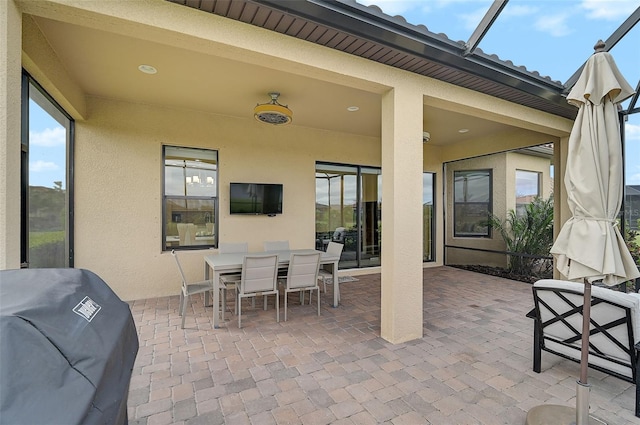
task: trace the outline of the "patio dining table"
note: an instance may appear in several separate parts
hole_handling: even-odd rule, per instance
[[[291,255],[299,253],[303,254],[317,252],[321,252],[320,265],[332,265],[333,282],[334,288],[333,299],[333,307],[338,307],[339,299],[339,282],[337,273],[338,269],[339,256],[333,256],[325,252],[312,249],[293,249],[295,250],[277,251],[264,251],[248,253],[218,253],[204,256],[204,276],[205,280],[213,279],[213,327],[218,329],[221,313],[224,318],[224,313],[220,307],[220,275],[230,273],[241,273],[244,257],[248,255],[273,254],[278,254],[278,268],[287,268],[290,261]]]

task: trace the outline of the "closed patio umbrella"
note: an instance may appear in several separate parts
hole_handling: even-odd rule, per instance
[[[588,60],[579,79],[567,97],[568,103],[580,107],[569,139],[568,156],[565,175],[565,185],[572,217],[564,224],[551,251],[556,257],[558,270],[569,280],[581,280],[586,278],[591,282],[599,280],[610,287],[638,275],[638,270],[615,221],[619,212],[623,195],[623,162],[617,104],[633,95],[634,91],[620,73],[611,54],[597,50]]]
[[[572,216],[563,226],[551,250],[555,257],[558,270],[568,280],[585,282],[584,297],[580,379],[577,383],[576,411],[575,420],[578,425],[589,423],[589,388],[587,384],[591,293],[591,283],[597,280],[609,286],[631,280],[640,275],[616,223],[623,196],[623,162],[619,120],[617,107],[619,103],[633,95],[634,91],[618,70],[611,54],[604,51],[604,43],[600,40],[595,47],[596,51],[588,60],[578,80],[567,97],[568,102],[580,108],[569,137],[568,154],[564,181],[567,192],[568,203]]]

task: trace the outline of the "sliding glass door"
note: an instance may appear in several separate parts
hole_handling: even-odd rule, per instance
[[[330,240],[344,244],[343,252],[340,263],[340,268],[354,268],[380,265],[381,171],[376,168],[347,165],[317,163],[316,168],[316,249],[325,249]]]
[[[360,218],[360,228],[362,229],[359,247],[359,267],[379,266],[381,264],[380,260],[381,242],[381,216],[382,194],[382,178],[380,169],[374,168],[362,167],[360,171],[361,193],[360,191],[361,207],[359,216]]]
[[[21,263],[23,268],[56,268],[73,267],[72,229],[71,208],[72,203],[70,170],[73,132],[73,122],[46,92],[25,74],[23,82],[22,187]]]
[[[423,175],[423,262],[435,261],[434,251],[434,241],[435,228],[434,205],[435,179],[435,173],[424,172]]]

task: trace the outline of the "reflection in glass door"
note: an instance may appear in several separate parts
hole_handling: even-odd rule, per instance
[[[316,168],[316,248],[325,250],[330,240],[344,244],[339,268],[353,268],[380,265],[381,177],[379,169],[347,165],[325,164],[317,163]]]
[[[435,173],[424,172],[423,175],[423,252],[423,262],[434,261],[434,238],[435,228],[434,205]]]
[[[352,268],[357,267],[357,183],[358,168],[354,166],[349,166],[326,164],[316,164],[316,248],[325,250],[329,242],[333,241],[344,244],[339,268]]]
[[[361,237],[359,263],[359,267],[380,266],[381,230],[382,178],[380,169],[363,167],[360,170],[361,192],[361,210],[360,219]]]
[[[25,75],[23,83],[28,89],[28,99],[23,99],[23,117],[28,117],[28,134],[23,134],[22,147],[22,179],[23,195],[22,214],[23,218],[21,260],[23,267],[36,268],[60,268],[73,266],[71,243],[71,226],[69,210],[70,196],[68,172],[70,154],[72,121],[54,102],[44,91]]]

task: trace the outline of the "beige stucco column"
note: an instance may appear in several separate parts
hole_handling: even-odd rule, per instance
[[[381,337],[393,343],[399,343],[419,338],[423,336],[422,311],[423,290],[422,281],[422,176],[423,168],[422,125],[423,103],[421,90],[408,84],[401,86],[397,86],[382,97],[382,211]]]
[[[0,269],[20,268],[20,168],[21,146],[20,142],[21,116],[21,31],[21,14],[13,0],[0,1]]]
[[[568,144],[569,136],[561,138],[559,142],[554,144],[554,233],[554,242],[557,237],[563,225],[571,216],[567,200],[568,196],[565,185],[564,178],[568,154]],[[555,258],[554,261],[553,276],[557,279],[563,279],[555,265]]]

